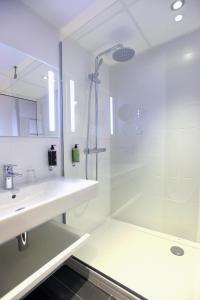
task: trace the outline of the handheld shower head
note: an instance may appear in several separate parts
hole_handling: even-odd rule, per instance
[[[98,62],[98,68],[102,65],[103,61],[103,58],[100,58]]]
[[[98,77],[98,73],[99,69],[103,62],[103,58],[101,58],[97,57],[95,63],[95,73]]]

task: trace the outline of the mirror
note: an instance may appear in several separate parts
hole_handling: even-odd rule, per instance
[[[17,136],[26,137],[30,136],[47,137],[59,137],[59,109],[58,86],[58,75],[57,69],[49,65],[35,59],[21,52],[6,45],[0,43],[0,136]]]

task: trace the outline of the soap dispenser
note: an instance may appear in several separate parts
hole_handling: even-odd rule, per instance
[[[80,153],[79,144],[75,144],[75,145],[72,149],[72,165],[74,166],[78,163],[80,162]]]
[[[50,149],[48,151],[48,158],[49,170],[52,171],[53,169],[53,167],[57,166],[57,154],[55,148],[53,148],[57,145],[51,145]]]

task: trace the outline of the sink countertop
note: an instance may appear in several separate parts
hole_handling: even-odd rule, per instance
[[[1,244],[25,231],[27,231],[61,214],[73,207],[96,196],[97,190],[97,182],[96,181],[73,178],[56,177],[49,179],[43,180],[34,184],[28,185],[21,185],[18,190],[8,191],[0,191],[0,244]],[[15,198],[11,197],[15,194]]]

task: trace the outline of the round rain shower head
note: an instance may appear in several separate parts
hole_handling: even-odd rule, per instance
[[[125,47],[121,47],[123,48],[120,48],[113,52],[112,56],[115,61],[120,62],[124,62],[128,61],[133,58],[135,54],[135,50],[131,48]]]

